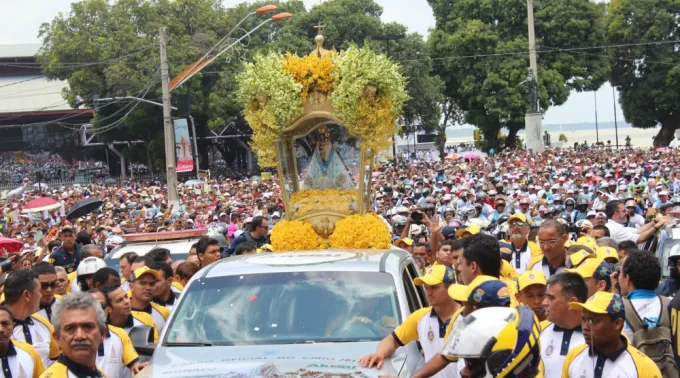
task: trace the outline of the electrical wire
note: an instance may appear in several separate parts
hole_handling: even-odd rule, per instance
[[[117,57],[107,59],[99,61],[87,62],[69,62],[49,64],[50,67],[75,68],[86,67],[107,64],[112,63],[110,64],[120,63],[119,60],[135,55],[148,50],[156,45],[156,42],[152,42],[138,50],[123,54]],[[39,62],[18,62],[14,63],[10,62],[1,62],[0,66],[23,68],[30,68],[41,67],[44,65]]]
[[[27,79],[12,83],[1,85],[0,84],[0,88],[8,87],[26,82],[43,78],[45,78],[44,74],[33,78]]]

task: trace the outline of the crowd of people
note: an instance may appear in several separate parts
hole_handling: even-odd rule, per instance
[[[675,207],[680,205],[679,152],[632,151],[620,152],[550,150],[542,154],[502,153],[475,159],[403,159],[378,166],[373,175],[372,207],[391,229],[394,245],[410,252],[423,273],[414,283],[423,287],[430,307],[415,312],[380,343],[375,353],[360,358],[364,367],[378,367],[402,345],[419,340],[427,363],[415,374],[419,377],[534,376],[540,369],[546,377],[604,377],[609,376],[678,377],[676,324],[680,300],[671,299],[680,287],[680,250],[674,247],[667,261],[659,261],[655,253],[657,231],[676,225]],[[216,178],[178,187],[180,207],[168,207],[167,190],[160,182],[103,183],[25,192],[1,201],[0,231],[6,237],[20,240],[25,246],[16,255],[3,248],[2,305],[0,309],[0,337],[0,358],[27,353],[19,363],[23,371],[58,371],[80,369],[94,376],[98,368],[110,376],[133,376],[146,363],[135,352],[125,331],[136,325],[151,326],[156,340],[178,295],[195,272],[223,256],[270,251],[269,235],[273,226],[286,216],[278,180],[274,178]],[[187,261],[173,261],[169,250],[158,248],[142,256],[132,253],[121,256],[119,271],[108,267],[102,258],[121,241],[124,234],[168,232],[204,228],[208,234],[192,247]],[[104,202],[100,209],[79,218],[67,219],[70,207],[91,196]],[[24,205],[42,195],[58,200],[62,207],[38,213],[24,213]],[[493,354],[507,346],[508,338],[520,348],[508,354]],[[666,264],[671,277],[661,279]],[[469,335],[479,336],[473,344]]]

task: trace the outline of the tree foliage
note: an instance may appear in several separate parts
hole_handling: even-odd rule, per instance
[[[95,108],[95,98],[134,96],[160,101],[161,93],[159,76],[158,29],[165,24],[169,35],[168,56],[171,77],[177,75],[204,54],[234,27],[242,18],[266,2],[243,3],[225,9],[219,0],[84,0],[73,3],[70,13],[60,15],[40,28],[43,45],[38,57],[45,75],[51,79],[67,80],[68,85],[63,94],[73,107],[85,106]],[[172,95],[189,94],[191,98],[191,111],[200,135],[206,135],[208,128],[219,131],[231,125],[230,133],[250,134],[235,95],[236,90],[235,75],[242,70],[242,62],[250,60],[258,53],[290,51],[302,55],[312,51],[317,30],[312,26],[322,24],[326,48],[344,49],[351,44],[373,43],[375,48],[384,51],[384,45],[370,39],[374,35],[406,29],[398,24],[384,24],[379,20],[383,9],[372,0],[335,0],[325,2],[307,11],[300,0],[267,1],[294,15],[292,19],[264,26],[231,51],[222,56],[174,91]],[[128,156],[141,158],[152,157],[157,168],[163,167],[162,111],[160,107],[128,101],[116,101],[99,103],[93,123],[103,141],[142,140],[149,143],[127,151]],[[419,35],[411,33],[404,40],[390,42],[392,57],[398,62],[404,61],[404,73],[409,78],[408,90],[413,98],[406,106],[404,117],[407,124],[431,128],[436,124],[437,95],[440,91],[436,78],[430,77],[431,63],[425,44]],[[261,22],[266,16],[252,16],[232,35],[237,38]],[[95,62],[91,64],[72,64],[72,62]]]
[[[634,127],[647,128],[662,126],[654,141],[654,147],[668,146],[673,138],[674,131],[680,127],[680,52],[677,41],[680,35],[680,3],[676,0],[612,0],[609,5],[607,24],[607,39],[609,45],[627,45],[608,49],[611,60],[611,82],[619,92],[619,100],[626,118]]]
[[[437,28],[431,33],[429,41],[433,57],[438,60],[434,70],[445,82],[444,94],[450,109],[459,110],[462,120],[478,127],[484,136],[487,148],[498,148],[498,131],[504,127],[509,130],[508,144],[513,143],[516,133],[524,127],[524,115],[528,109],[525,81],[527,77],[529,64],[528,47],[527,11],[526,0],[427,0],[434,10]],[[563,50],[587,46],[599,46],[604,42],[603,23],[603,7],[588,0],[542,0],[534,2],[535,24],[541,111],[565,103],[572,88],[579,91],[596,89],[607,79],[608,69],[606,57]]]

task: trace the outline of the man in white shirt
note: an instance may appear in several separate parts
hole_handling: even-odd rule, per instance
[[[637,205],[634,200],[628,200],[626,203],[626,208],[628,212],[628,226],[632,228],[638,228],[642,227],[645,223],[645,218],[636,212],[637,210]]]
[[[618,200],[608,201],[606,208],[606,213],[608,220],[606,225],[610,232],[610,237],[618,243],[629,239],[639,245],[654,235],[661,227],[673,221],[672,219],[664,217],[661,220],[648,223],[637,229],[630,227],[626,227],[623,225],[627,220],[627,212],[622,202]]]

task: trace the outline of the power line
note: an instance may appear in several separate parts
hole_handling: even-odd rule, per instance
[[[153,48],[156,44],[154,42],[143,47],[138,50],[127,53],[120,56],[99,61],[85,62],[68,62],[49,64],[46,66],[52,67],[75,68],[93,66],[114,63],[120,63],[119,60],[135,55]],[[44,65],[39,62],[18,62],[14,63],[10,62],[1,62],[0,66],[23,68],[30,68],[41,67]]]

